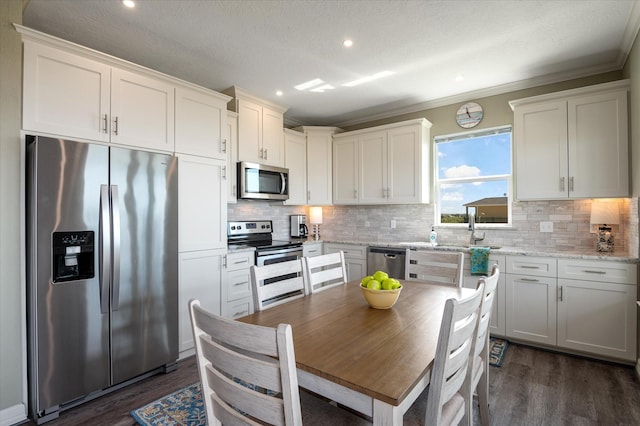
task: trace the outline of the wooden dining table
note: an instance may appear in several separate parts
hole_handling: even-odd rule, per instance
[[[238,319],[243,322],[273,327],[284,322],[292,326],[299,385],[372,418],[374,425],[402,425],[403,415],[429,384],[430,373],[435,354],[445,301],[450,298],[468,297],[474,290],[401,280],[403,286],[398,300],[392,308],[383,310],[371,308],[365,300],[358,282],[351,282]]]

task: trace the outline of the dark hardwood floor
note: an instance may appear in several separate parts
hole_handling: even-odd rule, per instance
[[[490,367],[490,412],[492,425],[526,426],[533,425],[640,425],[640,383],[632,367],[591,360],[579,357],[564,355],[512,343],[509,347],[502,368]],[[72,425],[136,425],[129,412],[150,402],[198,380],[196,360],[192,357],[179,363],[177,370],[168,374],[160,374],[82,405],[63,412],[58,419],[48,422],[47,426]],[[407,419],[407,424],[413,424],[415,419]],[[477,411],[473,423],[478,424]]]

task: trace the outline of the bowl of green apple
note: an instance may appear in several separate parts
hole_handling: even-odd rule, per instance
[[[364,297],[371,307],[377,309],[390,309],[397,301],[402,289],[402,285],[399,280],[391,277],[385,271],[376,271],[373,275],[365,276],[360,283],[360,287]]]

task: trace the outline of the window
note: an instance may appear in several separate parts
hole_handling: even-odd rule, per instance
[[[436,225],[469,223],[469,215],[474,215],[477,224],[487,224],[506,225],[511,223],[512,157],[512,139],[511,126],[502,127],[452,135],[435,137],[436,187]]]

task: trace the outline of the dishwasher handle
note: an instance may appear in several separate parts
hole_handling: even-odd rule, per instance
[[[400,249],[385,247],[369,247],[368,250],[371,253],[376,253],[383,254],[388,257],[395,258],[395,256],[401,256],[406,254],[406,251],[404,249]]]

